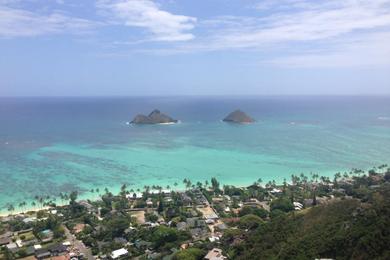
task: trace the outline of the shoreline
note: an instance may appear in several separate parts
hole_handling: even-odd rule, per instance
[[[41,210],[47,210],[53,207],[26,207],[26,210],[15,210],[12,214],[6,210],[0,210],[0,218],[9,216],[13,216],[21,214],[25,214],[29,212],[35,213]],[[99,200],[104,193],[100,194],[94,193],[87,191],[84,193],[79,193],[77,201],[84,200],[90,200],[92,201]],[[237,182],[233,183],[226,183],[217,178],[221,186],[225,185],[229,185],[234,186],[238,188],[246,188],[258,180],[255,179],[248,183],[244,182],[238,183]],[[178,192],[186,190],[182,182],[178,183],[179,184],[176,188],[171,186],[169,190]],[[327,171],[329,172],[324,172],[319,176],[325,176],[330,178],[334,176],[338,171]],[[115,187],[111,187],[113,188],[108,191],[114,194],[118,194],[120,190],[121,184],[117,184],[119,185]],[[141,193],[145,190],[143,187],[137,187],[128,186],[127,189],[133,189],[135,193],[137,188],[139,188]],[[270,179],[263,179],[261,186],[265,186],[268,181],[273,181]],[[56,203],[56,206],[63,206],[69,204],[66,202],[64,203]],[[281,185],[283,181],[276,181],[275,179],[276,185]],[[98,187],[94,187],[99,189],[104,192],[104,188]],[[287,179],[287,183],[291,183],[291,179]],[[364,170],[366,172],[368,168]],[[197,184],[194,181],[193,184]],[[342,170],[338,172],[343,172]],[[310,174],[305,174],[308,176]]]

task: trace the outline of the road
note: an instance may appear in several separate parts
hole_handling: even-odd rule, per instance
[[[83,254],[85,258],[89,260],[93,260],[95,259],[92,254],[91,249],[87,248],[83,243],[82,241],[77,240],[75,236],[72,234],[71,233],[65,225],[63,225],[63,227],[65,231],[65,235],[67,239],[73,246],[75,248],[81,253]]]

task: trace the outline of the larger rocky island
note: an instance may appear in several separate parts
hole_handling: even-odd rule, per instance
[[[253,123],[255,120],[242,111],[240,110],[236,110],[232,112],[229,115],[223,119],[224,122],[235,123]]]
[[[130,123],[133,124],[165,124],[176,123],[179,121],[172,118],[171,117],[160,112],[159,110],[155,109],[147,116],[142,114],[137,115]]]

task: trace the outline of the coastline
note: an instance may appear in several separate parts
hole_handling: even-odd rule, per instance
[[[0,217],[6,217],[12,215],[12,216],[21,214],[25,214],[28,212],[35,213],[41,210],[47,210],[52,207],[26,207],[26,210],[15,210],[12,214],[6,210],[0,210]],[[88,192],[78,194],[78,201],[83,200],[89,200],[93,201],[95,200],[99,200],[103,194],[99,194]],[[230,185],[234,186],[238,188],[246,188],[258,180],[255,179],[251,182],[231,183],[225,182],[217,178],[221,185]],[[178,192],[185,191],[185,187],[181,181],[176,188],[172,187],[169,190]],[[122,184],[118,184],[118,185],[109,189],[109,192],[115,194],[119,193]],[[324,172],[319,176],[332,177],[338,171],[329,171],[328,172]],[[134,190],[138,188],[144,193],[144,187],[139,187],[127,186],[128,189],[132,188]],[[263,179],[262,186],[263,186],[269,181],[273,181],[270,179]],[[57,206],[63,206],[69,203],[56,203]],[[277,185],[281,185],[282,181],[275,181]],[[290,179],[287,179],[287,183],[291,183]],[[105,189],[100,187],[98,188],[102,191]],[[365,171],[370,168],[366,168]],[[342,170],[338,172],[343,172]],[[59,197],[54,197],[57,198]]]

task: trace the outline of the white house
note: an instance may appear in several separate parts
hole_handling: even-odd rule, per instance
[[[116,250],[111,253],[111,258],[113,259],[117,259],[123,256],[125,256],[129,253],[128,252],[125,248],[121,248],[121,249]]]

